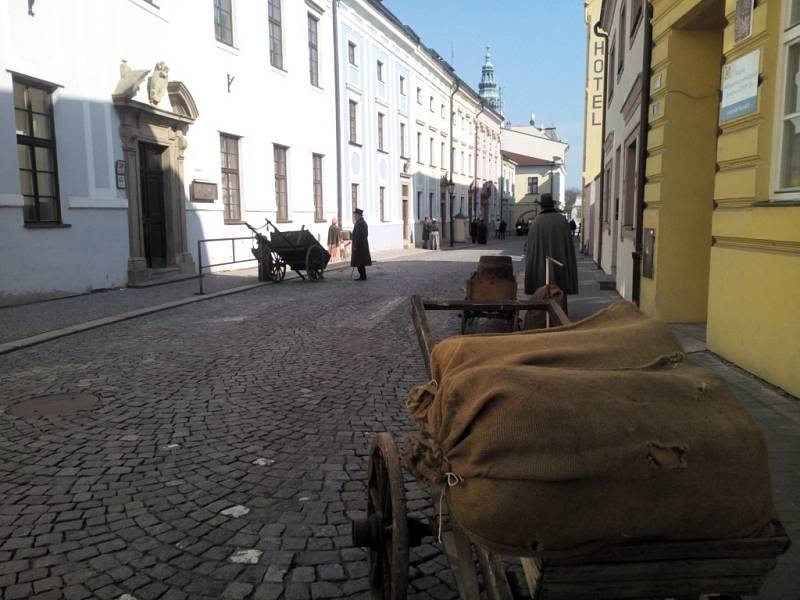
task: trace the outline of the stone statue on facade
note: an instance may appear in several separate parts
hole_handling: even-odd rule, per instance
[[[163,98],[167,90],[169,68],[165,62],[158,62],[155,66],[153,72],[148,81],[148,97],[151,104],[157,106]]]
[[[120,78],[113,93],[113,98],[120,98],[126,100],[130,100],[134,98],[138,92],[140,86],[143,81],[149,72],[149,70],[134,70],[128,65],[127,61],[123,60],[120,65]]]

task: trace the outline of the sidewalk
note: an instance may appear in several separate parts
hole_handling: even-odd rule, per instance
[[[118,288],[62,298],[0,308],[0,354],[34,343],[38,343],[96,326],[190,303],[202,301],[223,295],[245,291],[272,282],[258,282],[257,267],[248,268],[203,275],[204,295],[198,295],[199,285],[197,278],[143,288]],[[416,249],[394,249],[372,252],[374,262],[413,256],[427,251]],[[347,262],[330,263],[326,271],[337,271],[351,268]],[[286,281],[299,277],[295,273],[287,269]]]

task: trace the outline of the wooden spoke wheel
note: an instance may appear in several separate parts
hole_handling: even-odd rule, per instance
[[[286,271],[286,264],[277,254],[273,253],[272,260],[272,264],[271,271],[270,275],[273,282],[280,282],[284,280]]]
[[[324,269],[326,265],[324,252],[321,247],[314,245],[309,247],[306,253],[306,273],[310,281],[317,281],[323,279]]]
[[[390,433],[380,433],[373,439],[368,470],[368,493],[367,518],[353,523],[353,541],[356,546],[369,547],[369,579],[372,598],[376,600],[406,600],[408,585],[410,539],[403,479],[398,451]]]

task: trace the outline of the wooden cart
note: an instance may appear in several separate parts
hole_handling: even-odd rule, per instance
[[[515,307],[517,295],[517,284],[514,276],[513,265],[511,256],[503,256],[485,255],[480,257],[477,269],[466,282],[466,301],[462,309],[461,333],[466,333],[468,324],[479,318],[501,319],[510,321],[512,332],[517,326],[520,308]],[[483,306],[472,306],[483,302]],[[492,304],[496,307],[489,308]]]
[[[269,278],[274,282],[278,283],[284,280],[287,265],[303,279],[318,281],[324,278],[324,271],[330,260],[330,254],[304,226],[300,230],[292,231],[280,231],[269,219],[265,219],[269,234],[269,239],[249,225],[248,226],[258,238],[258,247],[256,256],[265,266],[259,269],[266,271]]]
[[[737,600],[746,594],[757,594],[778,559],[789,548],[790,540],[778,521],[770,523],[758,538],[700,541],[652,541],[613,545],[570,559],[520,558],[529,592],[533,600],[654,600],[658,599],[697,600],[703,595],[721,600]],[[410,548],[419,545],[441,527],[441,543],[454,577],[461,600],[479,600],[481,596],[475,559],[480,570],[486,595],[490,600],[513,600],[513,595],[503,563],[499,557],[472,543],[456,521],[450,517],[446,499],[442,502],[441,523],[426,524],[407,515],[403,477],[399,454],[390,433],[379,433],[372,442],[368,470],[367,518],[353,522],[353,544],[369,549],[369,580],[373,599],[402,600],[407,597]],[[433,344],[425,312],[426,308],[443,309],[441,301],[423,300],[414,295],[411,300],[413,320],[429,377],[433,378],[430,359]],[[569,322],[558,304],[552,300],[533,307],[549,312],[553,324],[565,324]],[[441,489],[431,489],[432,498],[439,499]]]

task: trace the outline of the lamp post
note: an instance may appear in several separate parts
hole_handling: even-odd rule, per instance
[[[454,247],[454,228],[453,209],[454,193],[455,185],[451,178],[447,183],[447,187],[449,196],[449,202],[450,224],[449,228],[450,230],[450,247]]]

